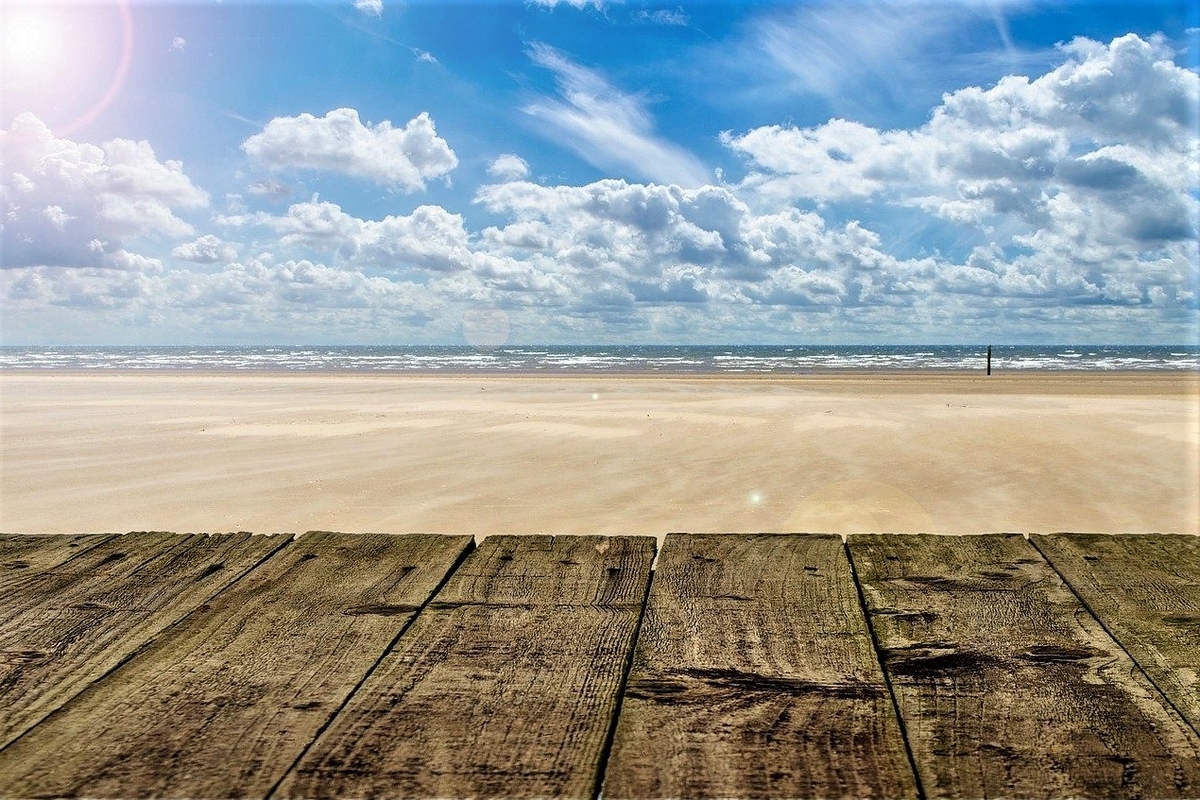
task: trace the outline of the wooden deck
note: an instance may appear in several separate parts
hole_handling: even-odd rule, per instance
[[[491,537],[476,547],[470,537],[308,534],[299,537],[143,533],[118,536],[0,536],[0,796],[7,797],[785,797],[1200,797],[1200,538],[1176,536],[978,536],[670,535],[655,565],[653,537]]]

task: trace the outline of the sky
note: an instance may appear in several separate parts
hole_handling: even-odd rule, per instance
[[[1194,0],[888,0],[647,2],[599,0],[262,0],[36,3],[0,0],[0,344],[677,344],[1200,343],[1200,134],[1200,4]]]

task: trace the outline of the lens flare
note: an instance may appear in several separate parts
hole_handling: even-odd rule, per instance
[[[12,68],[29,73],[44,73],[56,69],[63,33],[54,16],[26,6],[9,6],[3,12],[0,40]]]
[[[102,114],[119,94],[127,77],[132,61],[133,39],[133,27],[131,14],[128,2],[123,0],[119,3],[122,25],[122,42],[120,59],[106,90],[99,100],[81,116],[64,127],[62,132],[68,133],[89,123]]]
[[[130,71],[133,58],[134,25],[128,0],[120,0],[109,7],[86,5],[78,6],[28,2],[0,2],[0,81],[3,85],[5,114],[34,110],[59,135],[69,134],[90,123],[106,111],[120,94]]]

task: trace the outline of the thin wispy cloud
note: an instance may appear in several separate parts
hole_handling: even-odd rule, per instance
[[[654,130],[654,122],[641,97],[622,91],[611,84],[598,72],[577,64],[561,51],[546,44],[534,43],[527,54],[538,65],[554,73],[560,98],[542,97],[526,105],[524,111],[538,120],[557,143],[572,150],[596,167],[662,183],[672,183],[687,187],[699,186],[711,180],[711,172],[693,155],[683,148],[657,135]]]
[[[599,10],[604,9],[605,5],[604,0],[528,0],[530,5],[538,7],[553,9],[560,5],[568,6],[577,9],[583,9],[589,6]]]
[[[765,61],[777,71],[777,88],[795,97],[819,97],[833,115],[873,120],[907,108],[924,109],[945,91],[958,88],[995,61],[1014,67],[1022,58],[1011,37],[1006,14],[1016,3],[991,0],[984,2],[915,3],[890,0],[864,0],[853,2],[821,2],[800,4],[762,15],[753,25],[743,58],[759,70]],[[964,54],[960,40],[978,41],[982,30],[994,45]]]
[[[256,120],[228,109],[221,109],[220,114],[226,118],[257,128],[261,128],[264,123],[262,120]]]
[[[687,26],[691,19],[679,8],[672,10],[666,9],[649,10],[643,9],[636,12],[632,15],[632,19],[637,23],[670,26]]]

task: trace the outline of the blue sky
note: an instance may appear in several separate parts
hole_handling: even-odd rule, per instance
[[[1198,125],[1200,7],[1194,2],[1023,2],[1019,0],[645,3],[586,0],[487,1],[12,3],[2,2],[0,340],[6,343],[680,343],[1199,342],[1200,336]]]

